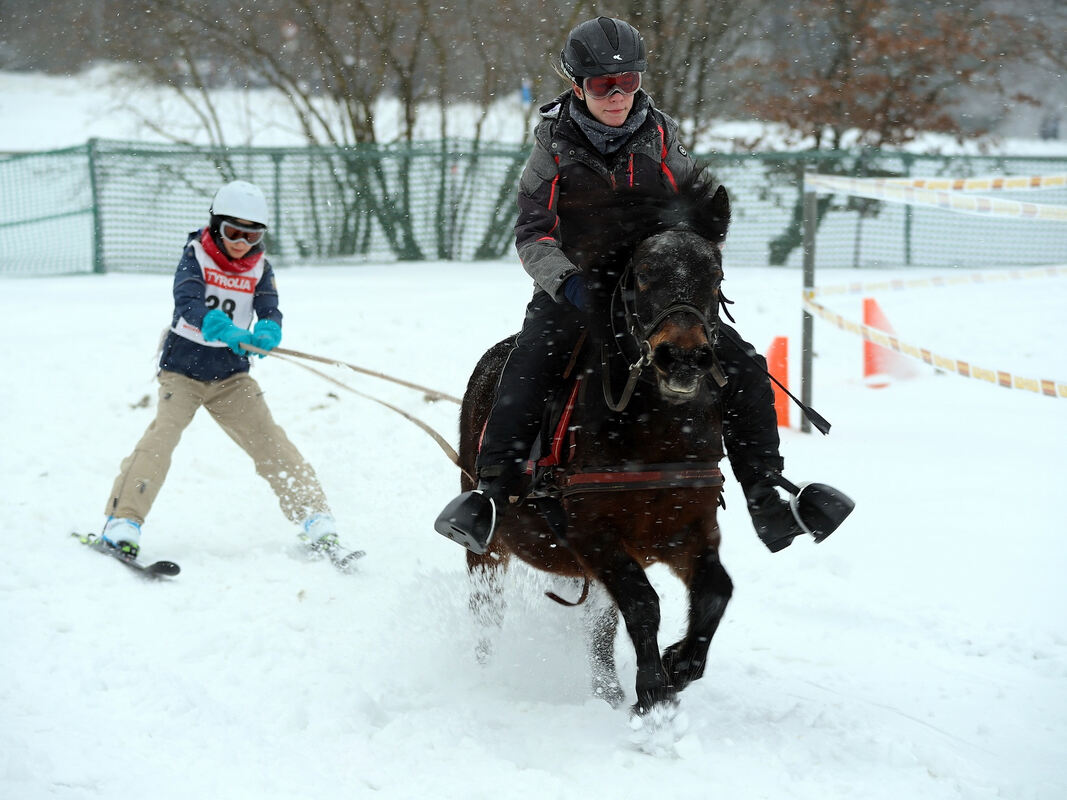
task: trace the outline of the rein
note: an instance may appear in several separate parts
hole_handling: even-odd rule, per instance
[[[627,381],[619,400],[615,401],[612,396],[610,369],[610,358],[607,344],[602,344],[601,359],[601,372],[603,396],[606,404],[613,412],[622,412],[628,405],[643,370],[652,363],[652,355],[650,343],[646,340],[638,345],[646,351],[629,368]]]

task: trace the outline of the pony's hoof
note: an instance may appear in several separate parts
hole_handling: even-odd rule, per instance
[[[630,708],[631,714],[630,719],[632,728],[635,724],[639,727],[641,721],[650,715],[661,716],[671,710],[676,710],[679,706],[680,702],[676,694],[671,694],[662,699],[656,700],[647,700],[643,702],[639,701]]]
[[[681,710],[677,696],[670,699],[653,703],[645,711],[634,705],[630,719],[630,741],[638,749],[647,754],[657,756],[677,756],[676,745],[687,733],[689,726],[688,715]]]

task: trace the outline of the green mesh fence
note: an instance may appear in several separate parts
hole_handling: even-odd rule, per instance
[[[203,148],[93,140],[85,146],[56,151],[0,156],[0,274],[57,274],[96,271],[171,271],[186,234],[205,223],[211,196],[221,183],[237,177],[262,186],[273,208],[268,249],[275,266],[398,260],[469,260],[512,255],[516,184],[529,150],[460,140],[346,148]],[[730,192],[735,216],[726,250],[729,265],[801,265],[803,172],[814,171],[853,176],[965,177],[1000,174],[1028,175],[1067,173],[1067,158],[1034,158],[917,156],[864,151],[857,153],[786,153],[700,156]],[[974,218],[869,201],[830,198],[820,218],[818,249],[820,267],[1036,265],[1063,261],[1067,252],[1067,228],[1064,224]],[[1067,204],[1066,192],[1039,192],[1026,199]]]
[[[0,157],[0,274],[42,274],[89,271],[94,267],[94,200],[85,147],[64,150]]]

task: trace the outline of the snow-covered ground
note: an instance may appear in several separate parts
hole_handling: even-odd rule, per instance
[[[97,530],[114,473],[154,415],[153,351],[171,310],[169,275],[108,275],[2,281],[0,296],[1,511],[9,523],[6,568],[0,572],[0,798],[86,798],[645,798],[662,795],[803,800],[995,798],[1054,800],[1067,796],[1067,634],[1061,452],[1067,437],[1067,402],[918,368],[918,377],[877,391],[863,386],[860,340],[817,319],[814,406],[834,423],[830,437],[782,431],[789,477],[838,485],[858,502],[852,518],[824,544],[801,541],[773,556],[756,540],[733,480],[727,485],[723,558],[737,589],[712,648],[708,674],[681,695],[689,729],[667,754],[647,755],[631,743],[627,714],[589,697],[578,613],[544,599],[545,578],[518,568],[508,583],[509,608],[489,665],[476,663],[462,549],[432,531],[432,519],[458,488],[458,473],[430,437],[402,417],[287,363],[269,357],[254,366],[275,415],[318,472],[349,542],[369,552],[354,576],[294,555],[295,535],[244,454],[203,413],[190,425],[144,533],[144,558],[179,561],[181,576],[150,584],[75,544],[71,530]],[[360,364],[459,396],[481,350],[518,327],[530,286],[516,261],[429,263],[286,269],[279,274],[287,347]],[[1044,279],[878,294],[878,302],[903,340],[1026,377],[1067,381],[1067,281]],[[727,248],[727,284],[741,332],[764,351],[776,335],[790,336],[793,386],[797,386],[800,316],[798,272],[766,268],[732,269]],[[335,378],[416,414],[455,444],[457,408],[343,369],[323,368]],[[652,570],[664,600],[663,645],[684,629],[683,593],[668,573]],[[22,130],[59,107],[55,95],[39,94],[22,107]],[[633,657],[624,632],[616,643],[623,681],[632,699]],[[860,295],[829,297],[827,305],[858,321]],[[21,133],[6,126],[0,149],[21,149]],[[857,273],[824,271],[820,285],[852,281]],[[64,127],[91,126],[68,105]]]
[[[69,531],[98,529],[114,472],[154,414],[153,349],[171,308],[168,276],[108,276],[5,280],[0,299],[3,516],[10,521],[8,559],[0,578],[4,646],[0,650],[0,796],[13,798],[240,797],[646,797],[657,793],[754,798],[1061,798],[1067,791],[1067,634],[1061,449],[1067,435],[1064,401],[932,372],[880,391],[863,386],[859,339],[818,321],[815,405],[835,425],[829,437],[782,431],[791,478],[827,481],[854,496],[858,508],[842,529],[822,545],[803,541],[774,556],[759,545],[730,482],[723,559],[737,586],[703,680],[682,694],[690,726],[671,758],[646,756],[630,745],[626,714],[589,697],[578,615],[543,598],[544,580],[519,569],[509,587],[510,607],[491,665],[476,664],[462,549],[432,531],[433,517],[458,488],[457,472],[428,435],[403,418],[283,361],[265,359],[254,368],[277,418],[317,469],[349,541],[369,551],[356,576],[293,556],[294,536],[250,462],[204,414],[192,422],[144,532],[144,557],[177,560],[184,570],[173,582],[149,584],[76,545]],[[516,263],[503,262],[287,270],[280,275],[287,347],[365,365],[459,396],[479,352],[518,325],[529,288]],[[1065,379],[1064,282],[1052,280],[895,293],[878,299],[899,334],[1020,375]],[[799,343],[798,278],[792,270],[754,269],[727,274],[740,328],[762,349],[778,334]],[[456,407],[346,370],[326,368],[335,378],[413,412],[455,443]],[[680,586],[664,572],[652,572],[664,598],[664,645],[675,639],[684,623]],[[633,656],[623,633],[616,648],[632,701]],[[859,298],[839,298],[832,306],[857,319]]]

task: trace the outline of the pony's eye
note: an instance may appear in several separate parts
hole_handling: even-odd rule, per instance
[[[639,264],[635,270],[635,277],[636,289],[643,290],[647,289],[651,281],[651,268],[646,264]]]

